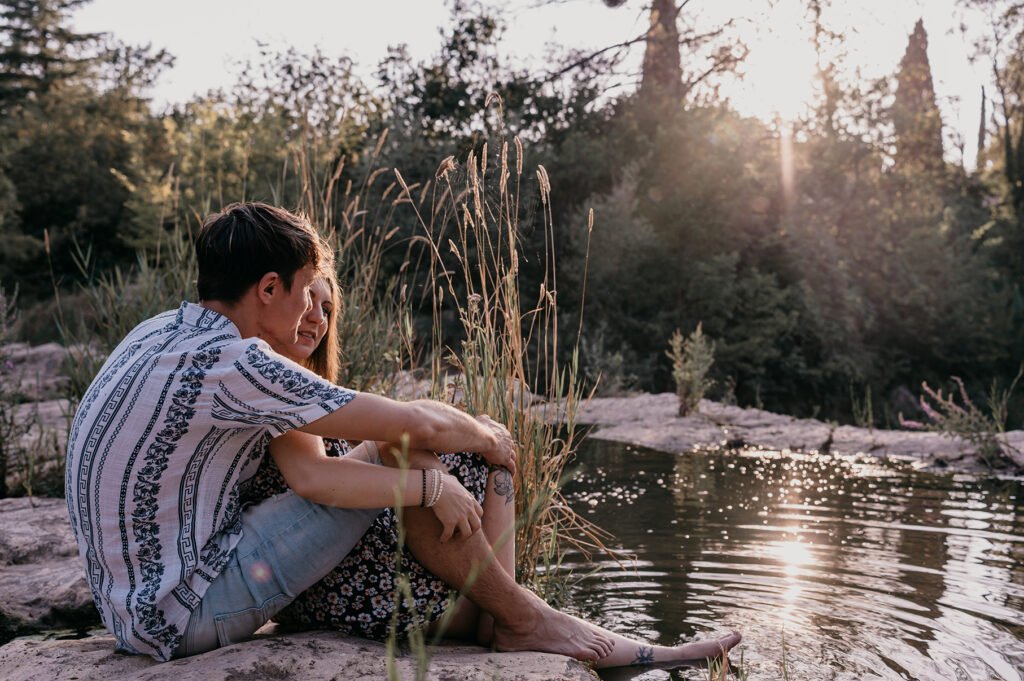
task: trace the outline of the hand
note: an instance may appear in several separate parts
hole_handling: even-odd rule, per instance
[[[457,529],[464,540],[480,529],[482,521],[483,509],[473,496],[461,485],[457,478],[448,474],[443,474],[444,485],[440,499],[431,507],[444,529],[440,537],[441,544],[447,542],[454,534]]]
[[[514,476],[516,472],[516,462],[517,452],[515,443],[509,431],[504,425],[497,422],[486,415],[477,416],[477,421],[487,427],[495,437],[498,443],[493,450],[480,452],[486,461],[492,465],[504,467]]]

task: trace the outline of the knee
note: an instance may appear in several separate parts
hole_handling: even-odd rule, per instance
[[[514,500],[514,484],[512,475],[508,470],[499,467],[494,469],[489,475],[488,484],[490,490],[500,497],[504,498],[506,504],[511,504]]]

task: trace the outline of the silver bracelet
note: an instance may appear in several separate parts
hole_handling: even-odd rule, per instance
[[[438,485],[434,501],[435,505],[440,499],[442,495],[444,487],[444,482],[443,475],[440,470],[433,469],[437,471],[437,475]]]
[[[444,482],[440,471],[437,471],[437,476],[438,484],[437,488],[433,502],[435,504],[440,500],[443,490],[443,486]]]
[[[428,508],[433,506],[435,502],[435,493],[437,484],[436,477],[434,473],[435,469],[428,469],[424,472],[429,476],[427,500],[423,505]]]

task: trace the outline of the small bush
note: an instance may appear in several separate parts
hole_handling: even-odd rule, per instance
[[[601,323],[594,334],[583,334],[580,339],[580,343],[584,364],[584,370],[587,380],[595,386],[595,394],[603,397],[624,395],[635,389],[638,380],[636,375],[627,370],[628,361],[626,357],[628,350],[622,348],[611,350],[607,337],[607,323]]]
[[[971,444],[977,453],[989,468],[1001,467],[1010,462],[1020,468],[1024,468],[1024,455],[1009,444],[1004,437],[1008,410],[1008,404],[1017,385],[1024,374],[1023,364],[1008,388],[999,391],[996,381],[993,382],[986,400],[988,412],[976,405],[970,398],[962,380],[956,376],[952,377],[958,391],[945,394],[941,388],[933,390],[926,381],[921,384],[924,394],[920,395],[919,404],[928,419],[928,423],[905,419],[899,414],[899,421],[902,427],[920,430],[931,430],[952,437],[959,438]],[[958,394],[962,404],[957,404]]]
[[[38,494],[47,496],[62,495],[64,484],[64,442],[60,431],[49,427],[40,416],[38,407],[24,404],[23,382],[25,377],[12,360],[10,350],[15,319],[16,294],[8,294],[0,287],[0,497]]]
[[[702,324],[698,323],[697,329],[685,339],[677,328],[670,340],[670,349],[666,354],[672,360],[673,366],[672,374],[676,384],[676,391],[679,398],[679,416],[686,416],[695,410],[708,389],[713,385],[713,381],[706,377],[714,361],[714,343],[703,334]]]

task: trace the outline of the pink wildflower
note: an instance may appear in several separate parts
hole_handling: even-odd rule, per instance
[[[898,413],[898,419],[901,427],[914,430],[924,430],[928,428],[925,424],[915,420],[905,419],[901,413]]]

